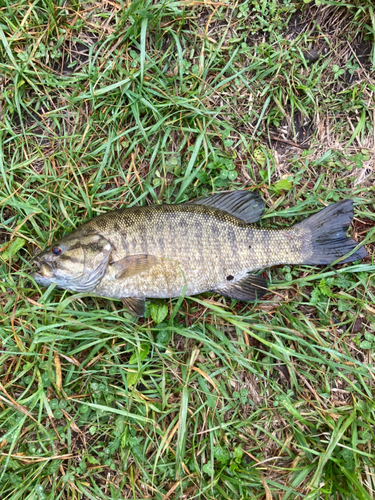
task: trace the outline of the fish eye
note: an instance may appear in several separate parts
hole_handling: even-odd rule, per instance
[[[54,255],[58,255],[61,254],[62,250],[60,247],[57,247],[53,248],[52,252]]]

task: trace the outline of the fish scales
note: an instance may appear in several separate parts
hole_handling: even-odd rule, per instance
[[[264,294],[265,281],[255,275],[250,279],[248,273],[274,265],[334,261],[338,254],[343,255],[355,246],[355,242],[346,237],[345,230],[352,216],[350,200],[336,208],[336,226],[331,227],[334,210],[322,217],[324,210],[299,224],[283,230],[261,229],[247,221],[257,220],[262,214],[258,196],[253,193],[238,191],[227,195],[221,194],[192,204],[166,205],[127,208],[104,214],[89,221],[61,240],[57,249],[61,255],[62,268],[66,274],[70,257],[72,268],[71,276],[61,280],[64,288],[80,291],[90,286],[90,294],[116,299],[133,298],[137,299],[178,297],[184,290],[186,295],[193,295],[208,291],[217,291],[230,297],[252,300],[254,287],[258,286],[259,295]],[[43,252],[36,263],[53,268],[58,266],[59,258],[54,247]],[[35,279],[44,285],[47,278],[34,273]],[[321,257],[323,245],[332,255]],[[226,211],[219,208],[225,202]],[[247,210],[246,202],[253,205]],[[96,271],[91,270],[95,261]],[[99,261],[104,269],[99,268]],[[61,286],[56,277],[55,282]]]
[[[112,245],[112,261],[120,260],[126,255],[151,254],[162,260],[160,264],[135,276],[115,279],[113,274],[109,273],[104,276],[100,283],[93,291],[99,295],[121,298],[125,293],[131,296],[144,296],[165,298],[179,296],[186,284],[186,294],[190,295],[213,289],[216,285],[225,281],[228,276],[241,277],[249,270],[257,270],[269,266],[291,261],[293,251],[297,262],[304,239],[298,240],[295,231],[283,232],[258,229],[225,212],[205,206],[194,205],[188,206],[171,205],[150,207],[145,211],[141,206],[105,214],[93,219],[83,227],[89,235],[93,229],[103,235]],[[85,238],[84,233],[81,240],[84,246]]]

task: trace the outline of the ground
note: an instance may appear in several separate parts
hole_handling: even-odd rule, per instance
[[[163,1],[137,0],[2,2],[0,6],[0,211],[0,496],[4,499],[282,499],[372,499],[375,491],[374,426],[375,243],[374,172],[375,15],[372,0]],[[210,294],[148,304],[144,319],[131,316],[119,302],[39,287],[28,278],[34,254],[90,217],[123,206],[181,202],[223,189],[258,189],[267,205],[262,227],[285,228],[328,204],[346,198],[354,199],[355,215],[350,232],[369,253],[361,262],[324,267],[303,266],[270,268],[261,274],[270,282],[270,291],[259,304],[245,304]]]

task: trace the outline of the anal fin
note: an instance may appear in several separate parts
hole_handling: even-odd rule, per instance
[[[267,293],[267,281],[261,276],[253,274],[250,274],[235,282],[231,281],[226,282],[217,287],[214,291],[230,298],[245,301],[254,301],[259,299]]]
[[[143,317],[145,312],[145,299],[143,298],[134,298],[128,297],[126,298],[121,298],[122,302],[127,309],[131,312],[138,316]]]

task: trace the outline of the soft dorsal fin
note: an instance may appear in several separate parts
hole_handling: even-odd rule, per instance
[[[140,273],[148,270],[158,263],[158,258],[152,255],[142,254],[137,255],[130,255],[121,259],[117,261],[111,262],[111,266],[116,270],[115,279],[123,278],[133,276]]]
[[[251,191],[237,190],[239,191],[221,192],[205,198],[198,199],[189,203],[209,206],[215,208],[225,211],[236,217],[241,219],[247,223],[252,223],[258,221],[264,213],[264,203],[259,194]]]
[[[229,278],[233,278],[233,276],[228,277],[228,281],[215,288],[214,291],[228,297],[245,301],[254,301],[260,298],[267,293],[267,281],[261,276],[253,274],[249,274],[237,281],[229,280]]]

